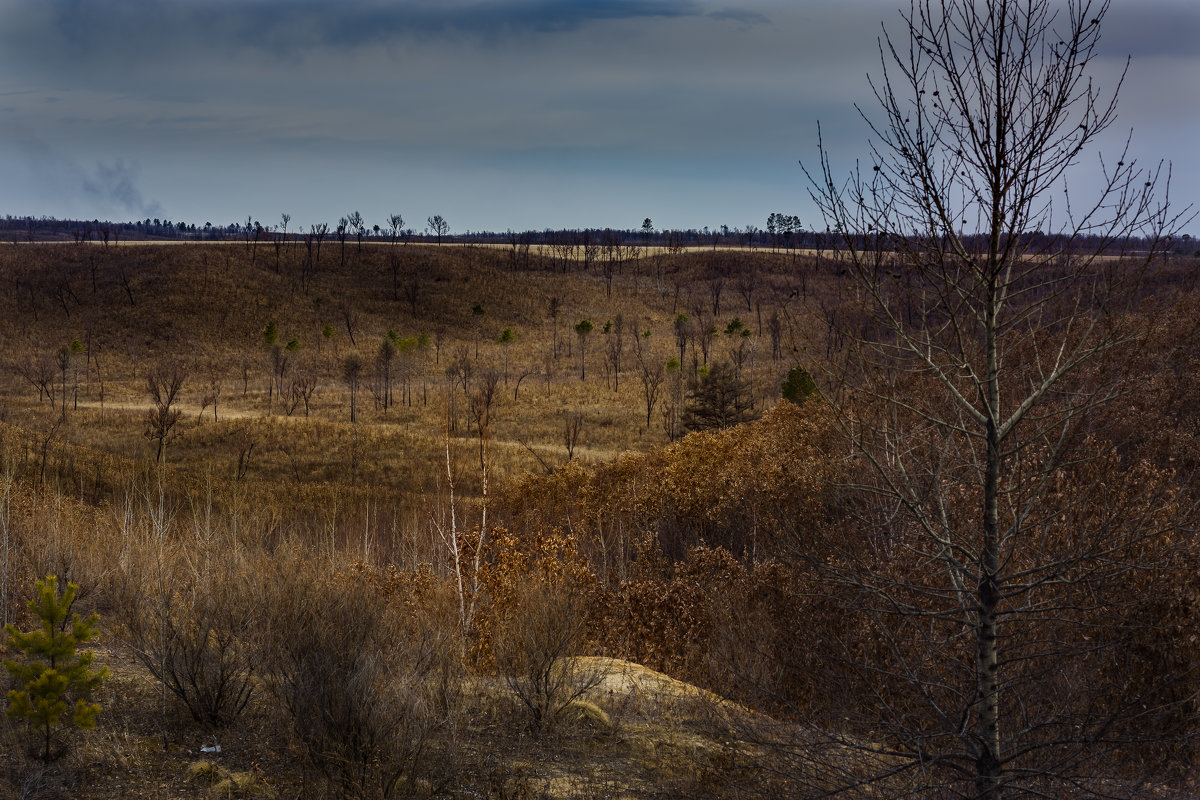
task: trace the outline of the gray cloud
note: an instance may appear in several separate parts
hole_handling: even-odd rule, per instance
[[[1143,58],[1172,57],[1196,58],[1200,39],[1200,4],[1192,0],[1160,0],[1155,3],[1135,3],[1115,4],[1105,21],[1101,43],[1102,50],[1112,57],[1132,56],[1135,60]]]
[[[744,28],[759,24],[768,25],[772,21],[763,14],[753,10],[730,8],[710,12],[706,15],[710,18],[721,21],[729,21],[737,23]]]
[[[62,213],[70,212],[91,215],[135,216],[139,218],[161,214],[162,206],[156,201],[146,201],[140,188],[140,166],[136,163],[128,163],[120,159],[109,162],[99,161],[90,169],[83,166],[78,158],[39,137],[20,125],[6,121],[0,128],[0,152],[8,151],[15,154],[21,165],[21,183],[34,189],[25,189],[29,195],[49,194],[57,197]]]
[[[473,38],[487,43],[507,36],[571,31],[593,22],[696,16],[703,12],[694,0],[480,0],[397,2],[382,0],[343,0],[334,4],[320,0],[181,0],[172,3],[161,0],[11,0],[1,12],[8,45],[43,60],[49,58],[68,63],[86,62],[98,67],[149,62],[166,56],[177,57],[187,52],[247,50],[290,59],[303,57],[316,47],[341,51],[426,40],[430,37]]]

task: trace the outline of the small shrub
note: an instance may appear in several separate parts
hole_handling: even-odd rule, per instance
[[[574,538],[558,530],[524,540],[499,527],[491,531],[487,563],[481,568],[480,583],[486,597],[478,623],[478,656],[485,665],[489,659],[530,716],[530,730],[539,735],[550,728],[561,711],[600,681],[603,675],[591,664],[577,660],[585,644],[589,626],[589,601],[595,580],[578,551]]]
[[[212,786],[211,794],[219,798],[273,798],[277,796],[276,790],[257,772],[245,771],[230,774]]]
[[[789,371],[781,388],[782,397],[798,406],[803,405],[806,400],[817,391],[816,384],[804,366],[796,365]]]
[[[188,764],[187,777],[188,782],[215,785],[229,776],[229,772],[215,762],[208,760],[200,760]]]
[[[508,686],[530,714],[530,730],[540,734],[551,728],[562,713],[602,679],[602,673],[591,664],[577,659],[587,631],[587,613],[583,594],[566,587],[550,587],[533,583],[518,590],[516,601],[500,621],[493,645],[496,665]]]
[[[608,714],[596,704],[582,699],[575,699],[563,708],[561,715],[565,720],[574,721],[594,730],[606,730],[612,728],[612,723]]]

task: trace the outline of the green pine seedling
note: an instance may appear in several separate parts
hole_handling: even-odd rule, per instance
[[[77,652],[77,646],[96,635],[97,613],[84,620],[70,613],[77,589],[75,583],[69,583],[60,598],[56,575],[36,582],[36,593],[28,605],[39,621],[39,627],[26,633],[19,632],[12,624],[5,626],[11,648],[25,655],[24,663],[6,658],[4,665],[16,680],[17,688],[8,692],[8,716],[27,719],[35,730],[40,732],[43,743],[41,759],[50,760],[53,727],[70,723],[81,729],[95,728],[100,705],[89,701],[90,694],[109,674],[107,668],[92,670],[92,651]]]

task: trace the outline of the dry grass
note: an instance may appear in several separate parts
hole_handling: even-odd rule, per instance
[[[598,461],[667,441],[658,408],[647,421],[631,340],[627,339],[616,391],[606,370],[604,322],[622,314],[628,331],[653,331],[647,343],[656,364],[677,353],[672,325],[676,313],[711,315],[708,277],[717,266],[713,252],[648,255],[615,274],[610,296],[600,272],[557,271],[562,264],[534,253],[527,269],[513,270],[502,248],[421,246],[345,248],[344,265],[336,242],[325,242],[318,269],[306,269],[304,247],[294,241],[277,253],[269,244],[252,249],[237,244],[110,247],[33,245],[0,250],[0,273],[14,290],[0,297],[0,362],[11,367],[0,375],[2,435],[17,443],[19,474],[91,501],[115,503],[154,457],[155,443],[146,437],[146,375],[156,362],[180,363],[188,372],[167,446],[168,484],[180,487],[215,486],[220,504],[239,496],[287,524],[299,520],[303,535],[383,543],[404,539],[408,556],[431,560],[433,553],[412,553],[415,542],[430,537],[430,519],[449,503],[445,459],[448,419],[456,498],[472,516],[482,500],[479,439],[468,413],[469,399],[446,372],[453,363],[470,363],[472,392],[485,370],[503,371],[491,411],[486,457],[491,488],[525,474],[556,468],[567,461],[566,416],[583,419],[572,457]],[[770,403],[791,360],[772,363],[763,320],[778,312],[789,320],[787,350],[799,342],[801,316],[794,307],[795,263],[778,253],[721,253],[722,270],[754,269],[758,281],[752,315],[729,279],[718,328],[737,314],[757,331],[752,376],[760,402]],[[411,378],[394,380],[395,406],[379,408],[370,389],[376,351],[388,330],[403,338],[427,333],[427,346],[410,351]],[[289,414],[272,386],[273,356],[262,335],[268,321],[275,322],[281,344],[297,339],[286,376],[307,372],[317,379],[307,417],[301,404]],[[354,351],[368,364],[358,400],[360,422],[352,426],[340,362]],[[570,328],[585,317],[597,326],[587,343],[587,380],[580,380],[579,339]],[[726,358],[730,343],[718,334],[711,357]],[[27,378],[39,375],[55,398],[49,401]],[[495,339],[507,327],[518,337],[506,350]],[[548,310],[553,297],[560,305],[554,334]]]
[[[696,789],[732,763],[729,749],[699,698],[707,694],[627,662],[597,661],[611,670],[594,699],[574,703],[552,741],[498,733],[512,723],[509,717],[479,716],[478,708],[503,708],[504,684],[493,679],[473,679],[476,696],[452,730],[444,729],[429,743],[432,753],[451,745],[456,751],[455,792],[482,789],[500,780],[510,792],[550,798],[613,798],[645,796],[644,792]],[[113,668],[113,677],[99,698],[105,707],[97,730],[79,734],[68,757],[46,768],[11,754],[0,777],[0,796],[104,798],[291,797],[313,790],[310,777],[299,770],[286,742],[268,731],[274,720],[262,699],[234,725],[214,735],[191,721],[178,703],[169,703],[166,718],[158,712],[157,685],[146,672],[119,649],[103,646],[99,659]],[[425,797],[439,785],[423,778],[414,788]],[[7,741],[18,741],[12,723],[0,723]],[[218,738],[223,749],[217,754],[200,752]]]

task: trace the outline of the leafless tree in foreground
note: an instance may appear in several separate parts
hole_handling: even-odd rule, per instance
[[[839,181],[822,146],[819,169],[809,173],[811,195],[842,244],[840,258],[854,281],[839,318],[845,346],[827,385],[861,468],[849,499],[864,524],[853,535],[836,531],[804,544],[813,567],[814,597],[829,625],[798,658],[821,688],[797,714],[809,720],[802,735],[783,738],[797,784],[824,795],[976,797],[1031,796],[1105,797],[1137,794],[1148,771],[1170,761],[1190,729],[1192,666],[1157,671],[1152,682],[1131,677],[1161,667],[1142,645],[1154,638],[1151,608],[1162,581],[1177,577],[1181,502],[1164,476],[1116,456],[1086,428],[1090,413],[1124,391],[1110,362],[1139,336],[1129,321],[1141,275],[1182,220],[1165,202],[1169,171],[1139,168],[1124,153],[1095,167],[1104,187],[1089,205],[1067,193],[1072,168],[1115,120],[1115,96],[1101,96],[1088,76],[1108,3],[1089,0],[916,0],[904,16],[903,36],[881,38],[882,75],[871,83],[882,113],[874,122],[870,171]],[[1141,239],[1141,253],[1125,250],[1132,237]]]

